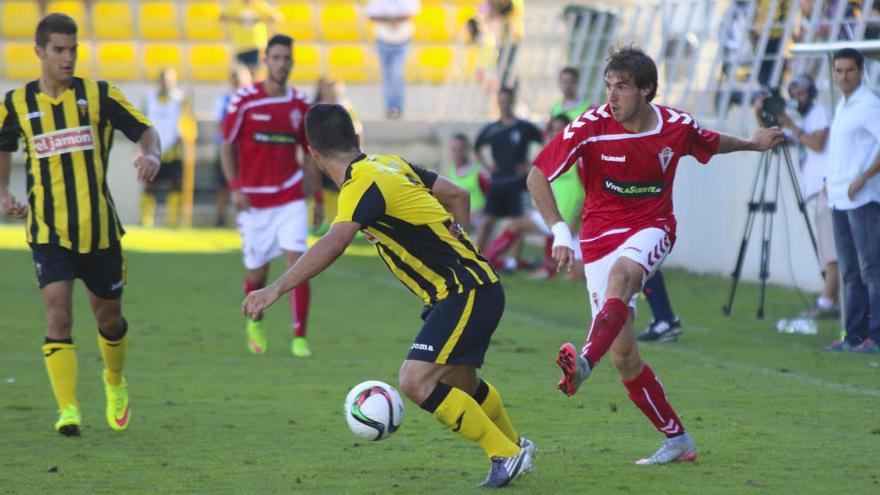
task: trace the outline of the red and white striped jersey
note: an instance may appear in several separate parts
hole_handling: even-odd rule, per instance
[[[224,139],[236,145],[241,189],[247,196],[251,205],[255,207],[269,207],[284,204],[304,197],[302,185],[303,171],[297,155],[298,146],[305,154],[308,143],[304,125],[305,114],[310,106],[310,98],[300,91],[289,87],[285,96],[271,97],[266,94],[264,84],[260,82],[252,86],[238,90],[231,99],[226,114],[223,131]]]
[[[665,230],[674,242],[676,221],[673,214],[672,187],[678,161],[682,156],[691,155],[704,164],[718,151],[719,134],[703,128],[690,114],[664,106],[650,104],[657,117],[657,127],[642,133],[631,133],[613,118],[606,103],[587,111],[571,123],[544,148],[535,160],[535,164],[552,182],[577,162],[580,157],[584,166],[579,171],[586,193],[582,216],[580,243],[585,263],[594,261],[611,252],[631,235],[646,227],[657,227]]]

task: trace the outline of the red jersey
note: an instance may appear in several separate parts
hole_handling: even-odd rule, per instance
[[[251,205],[255,207],[271,207],[304,198],[302,183],[304,174],[297,155],[297,147],[301,147],[304,154],[308,143],[304,125],[304,117],[310,105],[309,97],[297,90],[289,87],[286,95],[272,98],[266,94],[264,84],[260,82],[252,86],[238,90],[230,101],[224,121],[223,131],[224,139],[236,145],[241,191],[246,194]]]
[[[648,131],[636,134],[628,131],[612,117],[606,103],[586,112],[572,122],[545,147],[535,160],[535,164],[552,182],[582,158],[583,166],[579,171],[586,193],[582,215],[580,242],[584,262],[594,261],[612,252],[630,236],[645,228],[656,227],[665,230],[674,242],[676,222],[673,214],[672,189],[677,163],[682,156],[691,155],[704,164],[718,151],[719,135],[703,128],[691,115],[665,106],[651,104],[658,117],[657,127]]]

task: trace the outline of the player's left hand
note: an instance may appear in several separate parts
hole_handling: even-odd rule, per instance
[[[159,158],[153,155],[142,155],[135,158],[134,165],[138,172],[138,182],[145,182],[151,181],[155,178],[159,171],[160,166],[160,162]]]
[[[314,203],[313,208],[313,223],[312,228],[317,231],[320,228],[324,221],[324,209],[322,203]]]
[[[865,184],[866,180],[861,176],[860,176],[851,183],[848,188],[847,194],[850,201],[854,200],[854,198],[857,193]]]
[[[275,291],[274,286],[270,286],[248,293],[242,304],[242,311],[243,315],[256,321],[261,319],[263,310],[272,305],[278,299],[279,295]]]
[[[772,148],[776,145],[780,143],[785,139],[785,135],[781,129],[774,127],[768,128],[761,128],[756,131],[751,140],[751,142],[755,151],[766,151]]]

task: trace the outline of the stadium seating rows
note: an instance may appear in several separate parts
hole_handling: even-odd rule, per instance
[[[79,74],[123,81],[153,78],[161,67],[169,66],[178,68],[184,76],[200,82],[218,82],[227,80],[231,57],[225,26],[218,20],[225,1],[183,0],[93,0],[90,14],[82,0],[52,0],[47,3],[48,10],[67,13],[78,21],[81,43],[78,66]],[[276,30],[292,35],[297,41],[294,80],[311,81],[324,72],[353,83],[374,81],[378,76],[378,65],[372,44],[373,32],[364,12],[366,1],[320,0],[278,0],[277,4],[286,17]],[[446,80],[455,61],[469,59],[453,41],[461,38],[466,19],[474,15],[479,0],[422,0],[422,11],[416,18],[413,54],[408,63],[408,77],[411,81],[438,83]],[[4,62],[0,68],[0,77],[19,80],[36,77],[40,66],[33,54],[33,29],[40,17],[38,3],[33,0],[3,0],[0,6],[0,39],[4,40],[2,53]]]

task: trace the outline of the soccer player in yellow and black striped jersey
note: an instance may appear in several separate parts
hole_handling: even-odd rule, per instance
[[[124,278],[124,266],[120,244],[123,233],[107,184],[106,176],[114,129],[120,130],[131,140],[137,142],[141,153],[134,161],[140,181],[153,180],[159,169],[159,137],[148,120],[128,103],[120,90],[107,82],[74,77],[77,46],[77,27],[72,18],[63,14],[49,14],[36,27],[36,52],[41,60],[42,70],[40,78],[6,94],[0,106],[0,202],[6,215],[26,219],[27,240],[31,247],[38,280],[46,308],[47,330],[43,351],[52,389],[60,409],[60,416],[54,427],[65,436],[80,435],[81,416],[76,397],[77,361],[71,336],[73,283],[76,278],[82,279],[87,287],[91,306],[98,325],[99,345],[105,367],[103,375],[107,397],[106,415],[109,426],[116,431],[126,429],[130,418],[127,386],[122,372],[127,342],[127,324],[121,313],[121,297]],[[19,140],[24,143],[27,177],[27,202],[21,205],[9,191],[11,153],[17,149]]]
[[[502,316],[505,296],[496,273],[477,250],[466,229],[469,216],[469,194],[433,172],[412,165],[395,155],[366,155],[361,152],[351,119],[342,105],[318,104],[309,109],[305,122],[311,153],[325,173],[340,187],[337,216],[328,232],[272,285],[247,295],[243,303],[243,314],[255,319],[283,294],[315,276],[335,261],[360,231],[376,245],[379,256],[398,279],[425,302],[424,322],[399,373],[400,387],[404,394],[443,424],[464,437],[479,444],[492,461],[492,468],[483,486],[500,488],[531,469],[535,445],[516,434],[497,390],[475,373],[482,364],[492,335]]]

